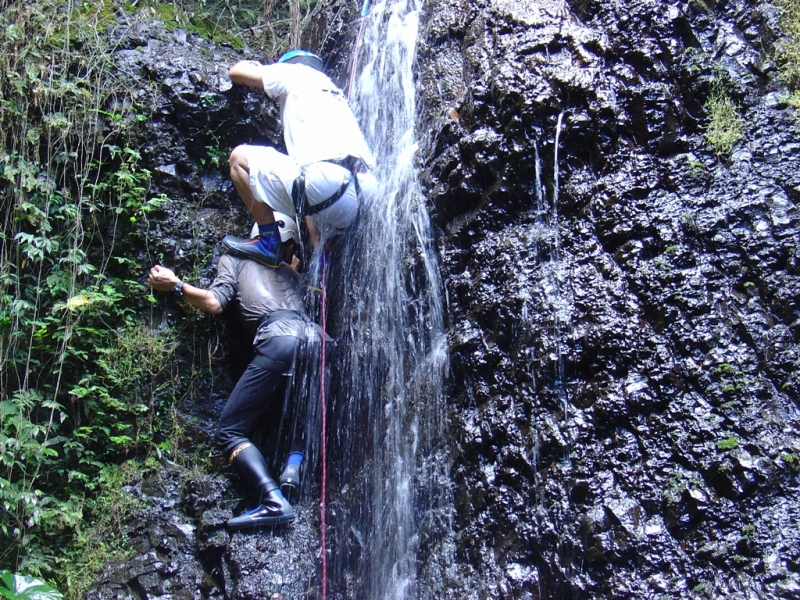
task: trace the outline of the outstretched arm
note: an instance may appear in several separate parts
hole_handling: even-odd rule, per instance
[[[210,291],[184,283],[183,286],[183,296],[189,304],[205,312],[212,314],[220,314],[223,308],[217,299]],[[180,280],[171,269],[156,264],[151,270],[149,276],[149,281],[152,288],[157,291],[164,292],[169,292],[173,290]]]
[[[233,83],[263,89],[262,71],[263,65],[256,61],[245,60],[237,63],[229,69],[229,77]]]

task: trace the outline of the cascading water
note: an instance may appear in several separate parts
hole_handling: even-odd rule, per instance
[[[373,6],[364,25],[351,101],[376,157],[380,189],[371,205],[363,207],[355,232],[337,244],[328,277],[330,328],[337,340],[331,359],[331,405],[329,421],[329,518],[333,534],[329,544],[329,588],[335,597],[375,599],[425,597],[417,582],[418,552],[441,525],[435,516],[448,513],[443,508],[449,495],[445,447],[443,382],[447,359],[438,263],[431,243],[431,227],[415,173],[415,85],[413,71],[420,6],[419,0],[388,0]]]

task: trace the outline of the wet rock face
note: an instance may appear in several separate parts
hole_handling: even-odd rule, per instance
[[[130,81],[130,96],[113,99],[108,110],[122,112],[123,107],[133,106],[138,122],[135,132],[137,149],[142,154],[142,166],[150,170],[152,182],[151,195],[164,194],[169,200],[149,217],[147,238],[153,241],[148,248],[138,248],[138,259],[145,264],[156,258],[179,271],[200,265],[201,284],[210,283],[210,266],[217,262],[221,232],[249,232],[242,204],[235,193],[228,174],[228,155],[234,147],[242,143],[283,144],[276,108],[258,91],[232,85],[227,74],[230,66],[242,59],[266,60],[270,58],[240,53],[179,30],[168,32],[157,22],[136,22],[119,28],[119,48],[113,56],[121,75]]]
[[[770,57],[777,35],[777,12],[767,4],[739,0],[722,3],[602,0],[469,2],[446,0],[427,5],[418,62],[422,176],[438,237],[448,301],[451,359],[450,395],[455,513],[452,535],[422,545],[420,597],[463,598],[767,597],[794,598],[800,596],[800,428],[797,423],[800,382],[800,240],[797,114],[787,106]],[[134,91],[130,99],[143,109],[142,164],[153,172],[153,195],[164,192],[171,199],[145,223],[152,246],[135,255],[145,273],[154,257],[183,274],[197,265],[197,284],[209,283],[223,234],[244,231],[249,223],[226,174],[227,152],[242,142],[281,144],[276,111],[257,91],[229,87],[226,68],[240,58],[259,58],[148,24],[122,31],[118,60]],[[88,598],[311,597],[319,588],[316,511],[301,506],[298,522],[285,532],[228,536],[223,527],[241,497],[226,475],[195,477],[170,469],[131,488],[149,508],[128,527],[136,557],[106,570]],[[721,71],[746,121],[746,135],[730,155],[719,159],[704,140],[705,100]],[[197,408],[209,432],[236,375],[230,332],[224,331],[210,400]],[[164,297],[157,308],[169,319],[184,317],[175,302]],[[332,36],[324,43],[336,63],[347,60]],[[339,12],[330,13],[337,35],[349,31]]]
[[[242,59],[268,60],[272,58],[240,53],[177,30],[169,33],[158,22],[140,22],[119,27],[119,45],[114,57],[120,76],[130,80],[130,97],[112,98],[109,113],[130,114],[124,107],[134,106],[138,125],[131,124],[129,143],[141,153],[140,166],[151,171],[152,184],[147,197],[163,194],[169,199],[142,222],[149,245],[131,249],[131,259],[139,262],[144,278],[151,265],[159,261],[193,284],[207,286],[213,278],[224,234],[249,232],[251,222],[229,179],[227,163],[229,152],[242,142],[283,146],[276,107],[260,91],[233,87],[227,75],[229,66]],[[166,462],[162,472],[132,484],[126,492],[142,501],[143,510],[123,526],[130,541],[131,558],[117,564],[109,564],[86,595],[86,599],[213,598],[256,600],[306,597],[308,590],[318,590],[319,518],[313,499],[296,507],[297,522],[279,529],[229,535],[225,529],[225,522],[253,505],[218,458],[210,475],[200,475]],[[154,322],[185,323],[179,351],[195,343],[209,361],[186,369],[213,374],[181,408],[192,412],[198,427],[188,442],[210,447],[216,420],[237,378],[249,360],[250,341],[233,318],[212,318],[187,312],[167,293],[157,295]]]
[[[446,598],[795,597],[800,587],[798,570],[799,462],[800,286],[797,123],[800,116],[787,105],[770,56],[778,35],[778,15],[769,4],[742,0],[718,3],[642,1],[452,2],[429,3],[418,57],[423,179],[437,228],[449,304],[456,519],[454,535],[440,549],[451,554],[458,574],[425,572]],[[729,156],[718,158],[705,140],[706,98],[721,73],[745,120],[745,136]]]
[[[119,564],[109,565],[86,596],[87,600],[166,598],[184,599],[233,598],[244,600],[278,600],[303,597],[308,589],[318,587],[315,556],[319,542],[314,508],[298,507],[298,518],[295,523],[270,531],[229,534],[224,528],[234,511],[242,511],[241,502],[237,502],[237,493],[225,475],[199,476],[190,474],[174,465],[166,464],[162,471],[132,485],[128,492],[142,501],[144,507],[127,528],[132,558]]]

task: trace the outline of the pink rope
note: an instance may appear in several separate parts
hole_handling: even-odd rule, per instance
[[[326,396],[325,392],[326,373],[325,369],[326,349],[326,281],[327,267],[324,250],[322,256],[321,306],[321,324],[322,330],[321,353],[320,394],[321,402],[321,502],[320,506],[321,518],[322,585],[321,594],[322,600],[326,600],[327,594],[327,554],[326,529],[327,468],[326,437],[327,423]]]
[[[357,35],[350,69],[350,76],[348,84],[347,94],[346,95],[348,99],[350,98],[353,86],[355,74],[355,67],[359,48],[363,30],[365,20],[362,16]]]

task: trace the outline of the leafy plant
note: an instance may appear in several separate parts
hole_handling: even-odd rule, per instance
[[[175,376],[181,360],[194,361],[193,349],[178,357],[174,351],[178,333],[152,322],[152,297],[141,283],[142,270],[151,264],[148,221],[168,199],[151,190],[151,177],[136,141],[159,90],[132,90],[115,69],[114,42],[107,36],[120,12],[116,0],[72,3],[10,1],[0,14],[0,268],[0,567],[55,581],[77,598],[104,560],[127,555],[122,524],[139,509],[123,488],[155,467],[152,456],[175,455],[184,432],[179,410],[196,371],[192,362],[187,379]],[[317,8],[314,2],[269,3],[180,0],[174,3],[148,2],[125,6],[127,19],[152,18],[154,6],[166,22],[234,46],[243,42],[272,56],[289,47]],[[205,158],[211,166],[223,163],[228,151],[215,142],[205,147]]]
[[[0,40],[5,51],[0,56],[0,189],[3,201],[0,216],[0,524],[0,566],[63,579],[63,555],[83,555],[87,517],[98,521],[94,509],[106,470],[138,452],[145,455],[170,428],[171,408],[185,390],[171,375],[173,336],[154,332],[145,320],[149,309],[143,286],[136,281],[142,267],[132,260],[134,246],[146,238],[146,219],[165,199],[150,194],[150,173],[141,166],[141,157],[133,142],[144,109],[133,102],[117,102],[130,92],[113,73],[112,51],[102,32],[113,15],[111,1],[66,6],[44,3],[11,3],[0,15]]]
[[[50,585],[35,578],[13,573],[6,570],[0,571],[0,596],[9,600],[59,600],[63,598],[63,595]]]

